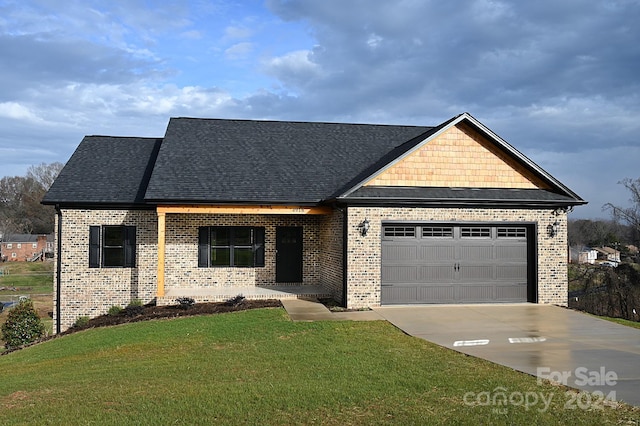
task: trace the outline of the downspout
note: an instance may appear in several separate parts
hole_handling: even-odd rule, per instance
[[[56,334],[61,334],[61,262],[62,238],[62,213],[59,205],[57,203],[55,207],[57,218],[57,244],[56,279]]]
[[[342,307],[347,308],[347,300],[348,278],[347,274],[348,270],[348,246],[349,242],[348,237],[348,207],[345,206],[344,209],[341,209],[343,213],[343,288]]]

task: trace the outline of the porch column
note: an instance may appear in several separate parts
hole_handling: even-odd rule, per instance
[[[163,297],[165,294],[164,282],[165,274],[165,213],[159,211],[157,212],[158,218],[158,253],[157,276],[157,297]]]

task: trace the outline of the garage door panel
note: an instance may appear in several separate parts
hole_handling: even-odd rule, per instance
[[[409,224],[393,225],[392,232],[385,229],[382,245],[382,304],[431,303],[527,302],[530,269],[527,264],[529,246],[527,238],[529,231],[525,226],[510,225],[506,226],[487,225],[455,226],[429,225],[415,225]]]
[[[424,245],[420,247],[420,260],[426,260],[431,262],[444,261],[451,261],[453,262],[456,258],[456,248],[450,244],[449,245],[435,244],[432,246],[428,246]]]
[[[395,244],[391,245],[383,245],[382,251],[382,255],[384,259],[392,262],[396,261],[409,262],[415,262],[418,258],[417,256],[418,248],[416,245],[400,244]]]
[[[433,266],[421,266],[419,270],[420,272],[418,279],[422,282],[432,283],[437,282],[454,282],[456,278],[456,272],[452,265],[437,265]]]
[[[496,285],[496,297],[498,300],[509,301],[519,301],[526,300],[527,296],[527,282],[517,284],[500,286],[502,285]]]
[[[444,286],[424,286],[420,287],[419,296],[419,300],[423,301],[426,300],[438,300],[442,303],[454,303],[456,299],[455,295],[456,291],[456,287],[449,285]]]
[[[393,300],[393,303],[401,304],[404,303],[416,303],[417,300],[419,300],[418,295],[418,286],[414,285],[396,285],[392,286],[383,286],[382,289],[382,296],[381,294],[383,300]]]
[[[519,245],[497,246],[496,249],[496,260],[509,260],[526,262],[527,258],[527,250],[526,243]]]
[[[494,251],[493,246],[484,244],[485,245],[465,245],[460,247],[460,252],[459,259],[463,259],[473,261],[487,261],[493,259],[494,255]]]
[[[484,302],[491,301],[495,300],[494,291],[494,284],[474,285],[461,284],[456,286],[458,288],[459,292],[457,300],[461,302],[466,302],[470,303],[477,302]]]
[[[414,283],[418,281],[418,266],[384,266],[382,270],[382,279],[383,283]]]
[[[527,269],[526,265],[497,265],[496,270],[497,274],[496,279],[500,281],[526,281],[527,277]]]
[[[461,265],[459,269],[459,280],[466,282],[477,282],[490,281],[495,279],[495,265]]]

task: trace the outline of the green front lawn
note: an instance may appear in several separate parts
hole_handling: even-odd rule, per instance
[[[572,409],[564,408],[570,399],[561,387],[537,384],[535,378],[407,336],[386,322],[324,322],[292,323],[284,310],[280,308],[136,323],[75,333],[0,358],[0,424],[181,424],[328,424],[332,425],[407,424],[638,424],[640,411],[625,405],[586,407],[583,402]],[[485,404],[483,391],[492,397],[504,392],[513,401],[504,405]],[[527,397],[532,403],[534,394],[553,401],[547,409],[542,401],[525,406],[522,398]]]

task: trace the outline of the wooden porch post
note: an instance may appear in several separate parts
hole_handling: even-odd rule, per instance
[[[163,297],[165,294],[164,282],[165,276],[165,213],[158,211],[158,248],[157,281],[157,297]]]

